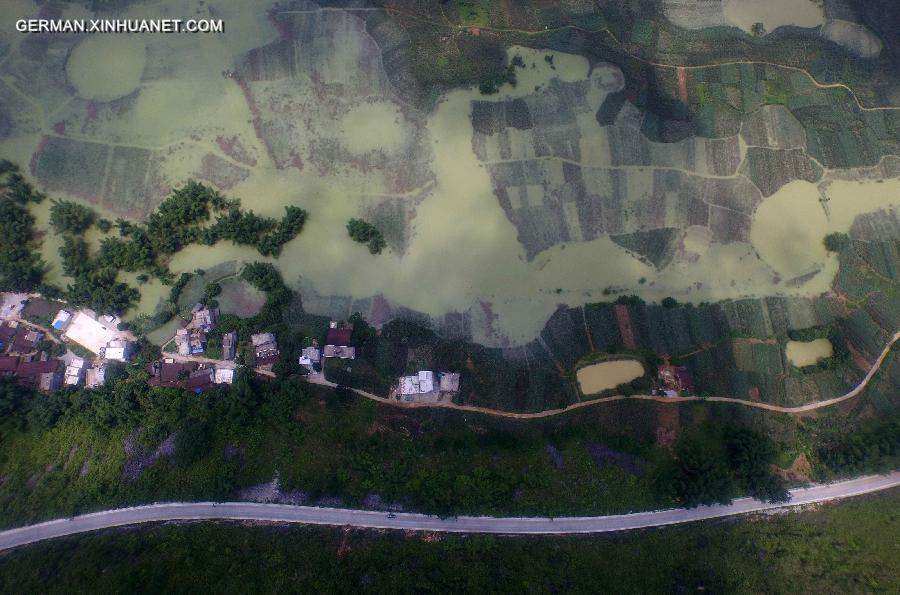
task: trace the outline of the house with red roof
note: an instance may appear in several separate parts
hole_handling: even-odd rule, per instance
[[[332,321],[327,335],[324,348],[322,352],[322,357],[327,358],[355,359],[355,348],[352,343],[352,328],[339,328],[337,322]]]

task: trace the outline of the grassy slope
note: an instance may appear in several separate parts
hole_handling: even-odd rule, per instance
[[[125,505],[157,501],[241,499],[241,489],[279,479],[283,491],[303,491],[307,503],[362,507],[371,495],[412,510],[519,515],[608,514],[676,506],[672,471],[675,465],[671,451],[657,446],[657,427],[679,428],[679,435],[715,442],[720,440],[717,428],[733,423],[751,427],[773,438],[780,452],[777,459],[786,466],[801,452],[813,463],[813,480],[864,472],[872,467],[891,468],[896,465],[896,444],[871,460],[854,453],[855,466],[843,461],[845,434],[857,425],[863,399],[849,412],[805,420],[721,404],[692,403],[672,405],[622,401],[538,421],[521,422],[442,410],[401,410],[353,397],[288,383],[252,389],[260,402],[241,408],[234,393],[207,393],[200,396],[173,391],[155,391],[145,396],[130,421],[99,428],[86,412],[72,408],[50,430],[8,424],[0,436],[0,527]],[[129,479],[126,435],[146,455],[175,433],[176,454],[160,458],[135,480]],[[864,448],[889,440],[882,434],[861,436]],[[841,456],[827,466],[821,457],[821,446]],[[592,457],[592,445],[602,445],[623,455],[594,450],[600,461]],[[89,402],[97,406],[99,395],[92,395]]]
[[[347,506],[359,506],[370,492],[417,510],[471,510],[528,514],[576,512],[614,513],[672,504],[651,485],[656,466],[672,459],[668,452],[653,445],[656,410],[634,403],[582,413],[546,423],[520,423],[442,411],[401,411],[353,397],[344,400],[319,390],[308,396],[301,396],[284,411],[274,412],[271,402],[231,423],[220,422],[222,395],[155,395],[141,412],[139,422],[98,431],[75,416],[65,417],[48,431],[21,429],[4,431],[0,447],[0,527],[90,510],[160,500],[235,499],[240,489],[272,480],[278,474],[283,490],[303,490],[313,503],[322,497],[338,497]],[[184,431],[184,419],[210,420],[211,436],[201,455],[191,462],[177,462],[177,457],[162,457],[134,482],[124,478],[126,436],[132,431],[148,453],[173,431]],[[631,475],[613,464],[598,468],[587,449],[589,441],[606,445],[648,461],[644,476]],[[550,443],[561,452],[563,468],[557,469],[544,448]],[[224,456],[228,447],[237,454]]]
[[[900,528],[900,491],[896,491],[804,512],[614,535],[572,538],[514,538],[475,536],[432,536],[364,531],[347,532],[332,528],[245,526],[230,523],[157,526],[73,537],[28,547],[0,557],[0,589],[4,592],[184,592],[202,584],[209,592],[459,592],[684,592],[697,591],[743,593],[772,592],[811,593],[894,592],[900,590],[900,548],[895,537]]]

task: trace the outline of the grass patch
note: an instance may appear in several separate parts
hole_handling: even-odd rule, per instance
[[[486,3],[479,0],[458,0],[457,7],[460,19],[462,25],[472,27],[487,27],[490,23],[490,12]]]

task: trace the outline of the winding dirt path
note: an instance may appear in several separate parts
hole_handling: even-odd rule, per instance
[[[793,407],[789,407],[729,397],[664,397],[648,395],[636,395],[630,396],[620,395],[578,402],[565,408],[526,413],[511,412],[470,405],[462,405],[449,402],[435,402],[409,403],[378,396],[363,390],[345,387],[360,396],[384,404],[407,409],[426,408],[442,408],[520,420],[546,418],[566,413],[581,408],[612,402],[628,400],[654,401],[661,403],[679,403],[696,401],[729,403],[781,413],[800,414],[835,405],[854,398],[861,394],[878,371],[900,337],[899,330],[887,344],[860,384],[844,395],[830,399]],[[325,379],[322,374],[307,378],[311,384],[336,388],[338,385]]]

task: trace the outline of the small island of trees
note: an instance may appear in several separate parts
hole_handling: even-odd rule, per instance
[[[387,245],[382,233],[377,227],[361,219],[350,219],[347,224],[348,235],[356,242],[366,244],[370,252],[375,255],[380,254]]]

